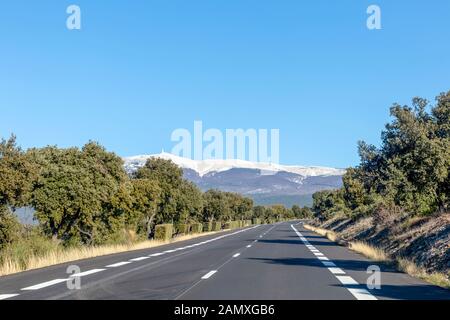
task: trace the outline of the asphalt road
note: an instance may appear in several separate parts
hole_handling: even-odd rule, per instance
[[[219,299],[234,300],[276,300],[280,299],[295,300],[335,300],[428,299],[450,299],[450,291],[433,286],[380,264],[380,288],[368,289],[367,280],[374,274],[366,272],[369,267],[376,269],[376,264],[355,253],[303,228],[301,224],[293,225],[287,222],[274,225],[264,225],[207,236],[150,249],[128,252],[68,263],[8,276],[0,277],[0,300],[41,299],[146,299],[215,300]],[[81,271],[77,274],[67,274],[67,268],[71,265],[77,265]],[[79,281],[81,287],[68,289]]]

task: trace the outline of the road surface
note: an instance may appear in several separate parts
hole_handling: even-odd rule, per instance
[[[381,265],[381,289],[369,289],[366,282],[372,274],[367,272],[368,268],[376,264],[355,253],[303,228],[302,224],[284,223],[256,226],[198,238],[150,249],[128,252],[68,263],[8,276],[0,277],[0,300],[43,299],[119,299],[242,300],[276,300],[280,299],[295,300],[356,300],[407,299],[450,299],[450,292]],[[77,264],[81,273],[71,274],[66,273],[68,266]],[[68,289],[79,283],[81,288]]]

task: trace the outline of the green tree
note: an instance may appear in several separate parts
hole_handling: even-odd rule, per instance
[[[37,180],[38,168],[34,165],[23,151],[16,145],[16,137],[13,135],[7,140],[2,139],[0,143],[0,205],[21,206],[27,205],[30,199],[33,181]]]
[[[133,214],[130,220],[132,220],[138,231],[142,230],[141,226],[144,226],[145,233],[148,237],[152,232],[154,225],[155,218],[158,212],[158,208],[160,204],[162,191],[157,182],[153,180],[145,179],[133,179],[132,182],[133,187],[132,196],[132,202]]]
[[[20,223],[16,217],[12,213],[7,206],[0,205],[0,251],[10,244],[18,240],[20,236],[22,228]]]
[[[154,181],[157,183],[161,190],[161,200],[158,204],[157,214],[155,218],[156,223],[161,223],[172,222],[174,218],[177,214],[179,194],[178,194],[183,182],[183,170],[171,161],[158,158],[150,158],[143,167],[138,170],[135,174],[135,178],[140,179],[146,179]]]
[[[63,240],[67,243],[79,243],[92,244],[101,243],[107,240],[108,235],[118,232],[117,228],[122,228],[126,210],[113,210],[111,205],[116,197],[123,198],[127,190],[124,186],[128,181],[121,158],[107,151],[96,143],[90,142],[84,146],[82,150],[76,148],[62,149],[51,147],[29,150],[30,155],[40,167],[40,175],[34,186],[32,201],[32,205],[36,210],[36,216],[47,234]]]

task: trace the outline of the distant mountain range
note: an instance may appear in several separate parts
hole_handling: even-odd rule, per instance
[[[125,170],[131,173],[142,167],[149,158],[156,157],[172,161],[183,169],[185,178],[193,182],[202,190],[215,189],[240,193],[254,199],[255,203],[264,205],[280,203],[290,207],[294,204],[302,205],[312,205],[312,194],[318,191],[342,187],[342,176],[346,171],[341,169],[322,167],[289,166],[267,163],[263,163],[240,160],[194,160],[180,157],[167,153],[153,155],[143,155],[124,158]]]

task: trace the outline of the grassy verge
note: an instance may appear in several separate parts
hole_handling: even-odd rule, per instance
[[[397,269],[412,276],[423,280],[429,283],[448,289],[450,289],[450,280],[444,273],[429,273],[423,268],[408,259],[402,258],[391,258],[382,248],[376,247],[365,242],[358,241],[356,242],[348,242],[348,248],[363,255],[371,260],[381,262],[391,263],[395,265]],[[339,242],[341,238],[336,232],[304,224],[304,227],[309,230],[326,237],[331,241],[335,242]]]
[[[223,232],[228,230],[217,231],[179,236],[167,241],[150,240],[128,244],[106,245],[102,246],[82,247],[67,248],[57,245],[46,245],[39,254],[31,254],[19,247],[12,251],[3,253],[0,266],[0,276],[17,273],[24,271],[41,268],[53,265],[90,258],[112,254],[130,251],[145,249],[156,247],[163,245],[182,241]],[[29,247],[29,244],[24,245]]]
[[[338,234],[336,232],[325,229],[312,226],[313,225],[304,224],[304,226],[306,229],[314,232],[329,239],[330,241],[337,242],[341,239],[340,238]]]

